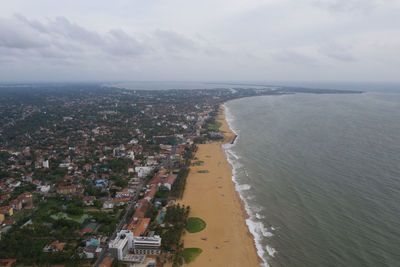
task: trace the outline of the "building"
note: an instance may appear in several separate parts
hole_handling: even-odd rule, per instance
[[[134,217],[130,223],[126,226],[126,230],[132,231],[134,236],[143,236],[146,231],[150,222],[150,218],[136,218]]]
[[[133,253],[136,254],[140,254],[151,255],[160,254],[161,252],[160,248],[161,244],[161,237],[157,235],[155,235],[151,237],[133,237]]]
[[[42,164],[43,168],[49,168],[49,160],[44,160],[46,161],[42,161],[44,162]]]
[[[15,210],[21,210],[22,208],[22,200],[18,199],[13,199],[15,200],[11,200],[9,203],[10,206]]]
[[[172,186],[174,183],[176,179],[176,175],[174,174],[170,174],[164,179],[163,180],[163,185],[166,187],[170,190],[171,190]]]
[[[103,205],[103,209],[110,209],[114,208],[114,202],[112,200],[108,200],[104,202]]]
[[[143,178],[150,174],[151,172],[154,168],[149,166],[137,166],[139,167],[135,167],[135,172],[137,172],[139,178]]]
[[[89,197],[84,197],[82,200],[82,201],[85,206],[90,206],[94,205],[94,201],[97,199],[93,196],[87,196]]]
[[[12,216],[13,216],[13,208],[10,206],[1,206],[0,209],[0,213],[5,215]]]
[[[124,260],[129,258],[131,256],[128,254],[151,255],[156,255],[161,253],[160,247],[161,245],[161,237],[157,235],[149,237],[135,237],[132,231],[127,230],[123,230],[118,233],[116,238],[109,243],[109,247],[112,254],[119,260]]]
[[[132,250],[133,240],[133,234],[131,231],[123,230],[118,233],[116,238],[109,243],[109,247],[113,255],[119,260],[123,260],[124,256],[130,251]]]
[[[73,185],[69,185],[65,186],[59,186],[56,188],[56,192],[59,194],[63,195],[74,194],[76,191],[76,187]]]
[[[57,239],[55,242],[54,240],[51,244],[47,245],[43,248],[43,252],[54,252],[63,251],[64,247],[65,247],[66,243],[62,242],[59,242]]]

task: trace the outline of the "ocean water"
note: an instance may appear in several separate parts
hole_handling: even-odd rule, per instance
[[[227,119],[232,129],[239,135],[234,145],[225,144],[225,151],[234,169],[234,180],[250,216],[247,223],[254,236],[259,255],[264,259],[267,266],[400,266],[400,94],[392,91],[347,95],[321,95],[303,94],[244,98],[226,103]]]

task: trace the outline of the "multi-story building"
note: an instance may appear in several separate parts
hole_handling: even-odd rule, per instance
[[[119,260],[123,260],[124,256],[131,250],[132,250],[133,233],[131,231],[123,230],[124,231],[120,231],[117,235],[116,238],[109,243],[109,247],[113,255]]]
[[[151,255],[160,254],[161,250],[160,251],[161,241],[161,237],[157,235],[149,237],[135,237],[131,231],[127,230],[123,230],[118,233],[116,238],[109,243],[109,247],[113,255],[119,260],[123,260],[130,254]]]
[[[160,254],[161,250],[160,249],[161,244],[161,240],[160,236],[156,235],[155,235],[151,237],[134,237],[133,240],[133,253],[136,254],[142,254],[149,255]]]

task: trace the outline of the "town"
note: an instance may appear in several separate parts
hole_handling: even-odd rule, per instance
[[[191,209],[178,203],[183,194],[186,181],[197,144],[223,139],[215,118],[221,104],[232,99],[251,96],[285,94],[305,91],[301,88],[243,88],[183,90],[130,90],[106,87],[95,84],[61,84],[33,86],[3,86],[0,90],[0,262],[4,266],[160,266],[166,263],[178,266],[183,264],[183,245],[181,241]],[[311,89],[310,93],[325,93],[325,91]]]

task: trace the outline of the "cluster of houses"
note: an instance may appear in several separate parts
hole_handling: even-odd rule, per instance
[[[27,134],[16,135],[15,143],[10,142],[0,147],[0,152],[8,156],[6,164],[0,163],[1,170],[9,175],[0,179],[0,234],[8,231],[17,213],[24,209],[34,209],[34,199],[40,201],[62,197],[68,200],[79,199],[85,208],[104,211],[120,209],[134,203],[135,211],[123,227],[118,236],[129,236],[129,251],[123,255],[128,261],[143,262],[147,255],[159,254],[161,239],[149,230],[150,218],[146,217],[147,210],[152,205],[159,206],[162,202],[155,196],[160,189],[171,190],[176,178],[176,173],[184,166],[186,148],[191,146],[200,134],[200,130],[214,106],[206,101],[195,104],[186,101],[177,105],[172,102],[183,96],[176,92],[166,92],[166,97],[173,100],[165,102],[155,95],[144,93],[138,96],[129,92],[130,97],[140,99],[135,103],[124,99],[128,92],[121,95],[71,99],[64,97],[52,97],[51,101],[64,104],[52,106],[52,102],[45,102],[50,122],[47,126],[39,125]],[[88,230],[86,226],[81,231],[86,241],[83,251],[87,258],[97,257],[101,252],[106,239],[96,233],[96,227]],[[65,251],[65,242],[57,240],[48,244],[43,248],[43,252]],[[44,110],[32,107],[22,120],[28,118],[34,113]],[[63,109],[68,110],[68,114],[53,116],[51,110],[62,113]],[[205,97],[213,94],[205,91],[198,94]],[[147,242],[151,242],[151,249],[145,249]],[[135,203],[136,196],[141,196]],[[215,104],[220,100],[214,99]]]

